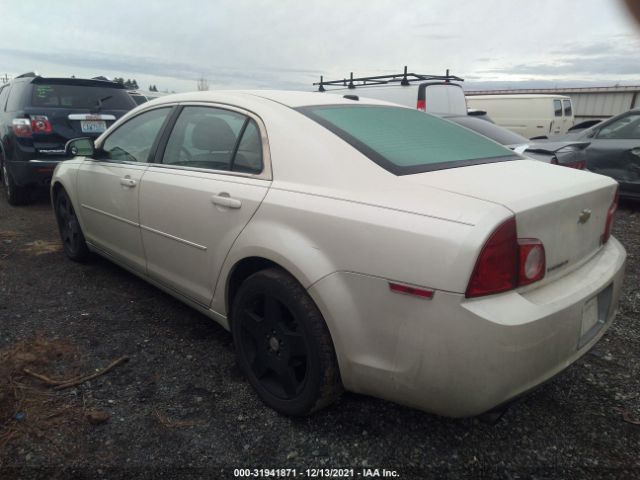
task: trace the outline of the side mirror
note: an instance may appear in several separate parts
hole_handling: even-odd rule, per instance
[[[67,155],[72,156],[81,156],[90,157],[94,155],[95,151],[95,147],[93,139],[87,137],[83,137],[70,140],[66,143],[65,148]]]
[[[587,133],[587,138],[593,138],[597,135],[599,130],[597,129],[592,130],[588,135]]]

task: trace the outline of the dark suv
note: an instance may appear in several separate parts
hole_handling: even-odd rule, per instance
[[[13,205],[26,204],[29,200],[29,188],[48,185],[54,169],[58,162],[68,159],[65,150],[66,141],[79,137],[96,138],[118,118],[136,106],[124,87],[114,82],[94,79],[56,78],[46,78],[30,73],[17,77],[9,83],[0,87],[0,171],[9,203]]]

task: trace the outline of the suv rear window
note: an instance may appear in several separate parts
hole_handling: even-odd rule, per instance
[[[466,129],[420,111],[406,108],[368,105],[356,106],[323,105],[297,108],[297,110],[330,130],[386,170],[396,175],[404,175],[477,164],[516,159],[520,158],[510,150]]]
[[[135,106],[135,102],[130,98],[126,90],[97,86],[74,85],[38,83],[33,85],[32,100],[31,102],[32,106],[52,108],[58,107],[65,108],[91,109],[99,107],[104,110],[129,110]]]

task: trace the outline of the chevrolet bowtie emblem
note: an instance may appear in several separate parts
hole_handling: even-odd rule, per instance
[[[590,219],[591,213],[592,213],[590,209],[586,209],[582,210],[579,216],[578,221],[579,224],[584,224]]]

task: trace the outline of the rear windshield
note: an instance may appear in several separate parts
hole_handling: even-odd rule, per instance
[[[383,168],[396,175],[406,175],[448,168],[507,160],[519,158],[512,151],[466,129],[420,111],[406,108],[366,105],[358,106],[324,105],[298,108],[299,111],[330,130]]]
[[[470,129],[495,141],[503,145],[518,145],[530,143],[530,141],[524,137],[512,132],[511,131],[487,121],[473,116],[461,116],[457,117],[445,118]]]
[[[33,85],[32,100],[32,106],[43,107],[49,108],[53,107],[81,109],[94,109],[99,107],[102,110],[128,110],[135,107],[135,103],[129,96],[126,90],[99,86],[72,85],[39,83]]]

